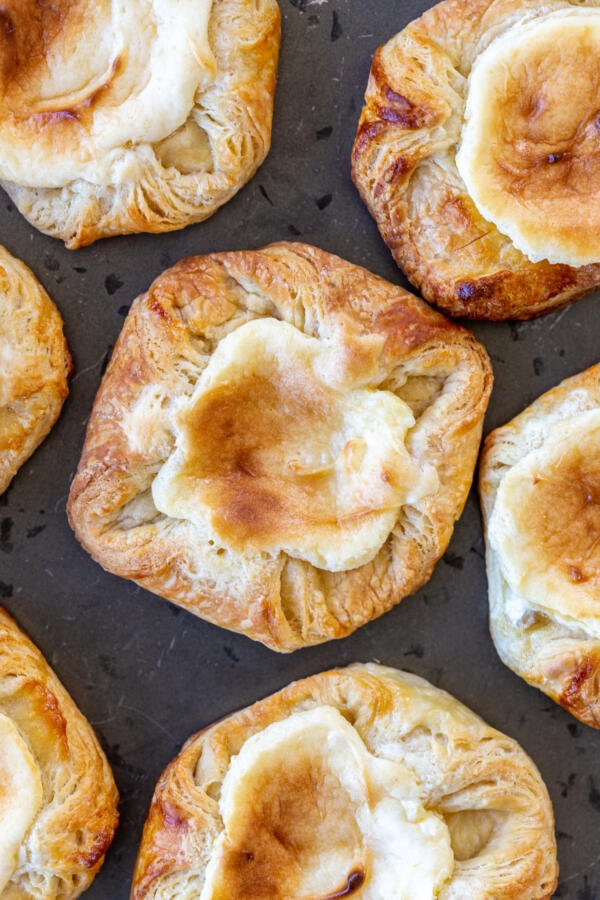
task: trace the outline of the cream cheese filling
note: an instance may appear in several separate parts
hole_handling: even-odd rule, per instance
[[[222,785],[220,807],[223,827],[207,869],[200,900],[221,900],[248,878],[270,878],[272,896],[314,899],[333,896],[346,885],[358,884],[357,896],[369,900],[433,900],[452,873],[454,862],[449,831],[442,817],[424,807],[415,775],[403,762],[380,759],[369,752],[357,732],[335,708],[324,706],[295,713],[247,739],[239,754],[233,757]],[[278,854],[281,845],[289,849],[283,868]],[[265,783],[270,792],[265,801]]]
[[[181,400],[173,417],[177,445],[153,481],[152,496],[157,509],[171,518],[189,520],[201,537],[236,551],[283,552],[333,572],[362,565],[374,557],[388,537],[404,504],[415,503],[438,487],[437,474],[432,467],[419,468],[406,449],[406,437],[415,420],[408,405],[391,392],[364,387],[348,388],[334,384],[328,364],[331,352],[325,342],[305,335],[286,323],[264,317],[241,326],[221,341],[200,377],[191,397]]]
[[[140,163],[136,147],[159,142],[173,134],[188,121],[197,94],[206,88],[216,73],[216,64],[207,35],[213,0],[107,0],[89,4],[82,18],[85,30],[77,35],[57,36],[48,49],[45,62],[18,91],[14,86],[3,102],[10,115],[0,130],[0,178],[28,187],[55,188],[82,179],[101,185],[121,183],[135,176]],[[32,139],[31,117],[37,117],[36,140]],[[147,146],[144,153],[152,157],[152,148]]]
[[[600,9],[593,7],[575,8],[571,6],[525,17],[493,40],[476,59],[470,74],[461,140],[456,157],[457,168],[478,211],[533,262],[548,261],[577,267],[600,261],[598,236],[600,173],[598,155],[600,96]]]

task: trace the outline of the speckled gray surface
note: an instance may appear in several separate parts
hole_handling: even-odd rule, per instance
[[[77,545],[66,523],[65,502],[94,394],[130,303],[162,269],[184,256],[214,250],[251,248],[275,240],[296,237],[328,249],[393,281],[404,283],[349,179],[348,158],[373,50],[428,5],[409,0],[282,0],[284,33],[272,152],[253,182],[210,221],[177,234],[114,239],[74,253],[31,229],[2,194],[0,201],[0,240],[33,268],[62,311],[76,366],[71,395],[58,425],[0,500],[0,599],[36,641],[96,729],[111,761],[121,793],[121,826],[102,872],[86,896],[93,900],[125,900],[144,818],[158,774],[192,731],[299,678],[336,664],[373,659],[416,672],[454,694],[493,724],[519,740],[539,766],[554,800],[561,868],[558,898],[600,899],[600,734],[582,725],[507,670],[499,661],[488,635],[483,548],[477,500],[472,494],[446,555],[426,588],[348,639],[284,657],[208,624],[104,572]],[[598,299],[592,296],[558,313],[527,324],[478,325],[474,329],[490,351],[497,379],[485,430],[509,419],[545,389],[597,361],[600,330]]]

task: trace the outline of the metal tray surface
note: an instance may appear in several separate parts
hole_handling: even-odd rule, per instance
[[[281,656],[247,639],[210,625],[123,580],[104,573],[77,544],[66,522],[65,501],[78,459],[93,398],[130,304],[160,271],[184,256],[218,250],[254,248],[279,239],[300,239],[336,253],[396,283],[406,284],[349,179],[349,156],[373,51],[427,7],[427,0],[282,0],[283,40],[271,154],[253,181],[207,222],[167,236],[145,235],[107,240],[75,253],[38,233],[23,220],[4,194],[0,196],[0,241],[34,270],[61,310],[75,364],[70,396],[58,425],[0,500],[0,599],[39,646],[98,733],[113,768],[121,794],[121,824],[103,870],[86,896],[93,900],[126,900],[144,818],[159,774],[190,734],[207,724],[278,689],[294,679],[349,662],[373,660],[415,672],[455,695],[492,724],[518,740],[538,764],[554,802],[561,869],[557,898],[600,899],[600,734],[581,724],[502,665],[488,635],[486,582],[478,501],[472,492],[448,551],[424,589],[348,639]],[[473,329],[491,353],[496,381],[485,430],[505,422],[562,379],[598,361],[600,329],[598,298],[592,296],[562,311],[528,323],[478,324]]]

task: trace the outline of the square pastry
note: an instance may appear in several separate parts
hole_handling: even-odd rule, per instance
[[[305,678],[193,735],[159,778],[143,835],[133,880],[131,900],[174,900],[186,897],[201,900],[276,900],[332,900],[351,896],[360,900],[549,900],[556,887],[557,866],[552,807],[538,770],[516,741],[495,730],[450,695],[414,675],[378,665],[355,665]]]
[[[474,337],[402,289],[336,257],[306,245],[282,243],[257,251],[214,254],[184,260],[162,276],[133,304],[96,399],[68,507],[71,523],[80,541],[102,565],[220,625],[244,633],[276,649],[288,650],[342,636],[381,614],[425,582],[446,547],[471,483],[492,376],[486,352]]]
[[[451,314],[478,319],[529,318],[568,303],[600,284],[600,9],[594,2],[570,3],[565,0],[445,0],[414,21],[375,52],[352,157],[353,178],[397,262],[425,298]]]
[[[480,474],[480,488],[486,532],[491,634],[503,661],[528,682],[535,685],[587,724],[600,728],[600,364],[565,381],[542,396],[508,424],[492,432],[486,439]]]
[[[38,230],[62,240],[73,249],[107,236],[136,232],[164,233],[207,219],[251,178],[269,150],[280,35],[280,12],[275,0],[53,0],[4,0],[0,9],[0,182],[20,211]]]

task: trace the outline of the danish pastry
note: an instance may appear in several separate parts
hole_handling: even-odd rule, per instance
[[[471,483],[492,375],[485,350],[472,336],[402,290],[343,260],[306,245],[281,243],[259,251],[214,254],[185,260],[164,274],[133,304],[96,399],[77,475],[72,484],[68,508],[72,528],[83,545],[107,570],[128,578],[215,623],[246,634],[275,649],[287,651],[345,635],[385,611],[425,582],[445,549]]]
[[[101,866],[117,825],[117,793],[109,766],[90,726],[38,651],[4,610],[0,609],[0,896],[5,900],[68,900],[79,896],[91,883]]]
[[[600,618],[598,608],[600,597],[600,363],[549,391],[508,424],[492,432],[487,438],[481,466],[480,488],[486,531],[491,633],[502,660],[529,683],[535,685],[587,724],[600,728]]]
[[[280,28],[277,0],[158,0],[127,0],[58,0],[40,5],[36,0],[4,0],[0,14],[0,181],[24,216],[40,230],[76,248],[102,237],[133,232],[163,232],[181,228],[209,217],[251,178],[269,150]]]
[[[598,64],[600,48],[600,9],[594,0],[574,4],[565,0],[443,0],[376,51],[353,152],[353,177],[397,262],[426,298],[451,314],[483,319],[528,318],[564,305],[600,284],[600,115]]]
[[[0,317],[0,495],[6,489],[19,468],[45,438],[57,419],[68,392],[67,380],[72,365],[63,332],[60,314],[33,274],[26,266],[0,247],[0,302],[2,306]]]
[[[352,895],[371,900],[464,900],[468,898],[550,898],[556,885],[557,867],[551,803],[537,769],[517,743],[490,727],[451,696],[413,675],[376,665],[355,665],[309,677],[193,736],[164,772],[158,783],[143,834],[133,882],[132,900],[196,897],[206,900],[237,898],[334,898]]]

